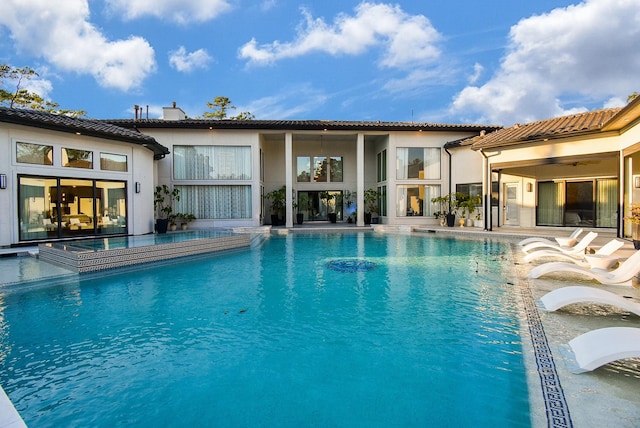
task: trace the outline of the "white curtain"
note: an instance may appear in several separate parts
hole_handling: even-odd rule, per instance
[[[424,148],[424,160],[425,158],[424,167],[424,179],[441,179],[441,169],[440,165],[441,161],[441,152],[439,148]]]
[[[408,175],[409,149],[407,148],[397,148],[396,151],[397,156],[396,167],[396,179],[407,179]]]
[[[617,227],[617,218],[616,214],[617,208],[617,193],[618,183],[617,179],[601,179],[596,181],[596,227]]]
[[[440,210],[439,204],[435,204],[431,202],[431,198],[439,197],[441,193],[440,189],[440,185],[428,185],[424,187],[424,207],[425,211],[424,216],[433,216],[435,212]]]
[[[565,197],[564,196],[564,183],[544,182],[540,182],[538,185],[538,197],[537,220],[537,225],[558,226],[563,226],[563,210]]]
[[[175,202],[175,212],[186,213],[193,213],[197,219],[236,219],[251,218],[251,186],[235,185],[221,185],[219,186],[176,186],[180,191],[180,200]]]
[[[251,179],[252,164],[251,159],[251,148],[247,146],[173,146],[173,155],[174,178],[178,180],[247,180]]]
[[[407,190],[407,186],[398,186],[396,194],[397,194],[397,204],[396,202],[397,211],[396,215],[399,217],[403,217],[407,215],[407,197],[408,199]]]

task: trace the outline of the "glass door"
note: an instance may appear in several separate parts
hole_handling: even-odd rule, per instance
[[[592,179],[588,181],[572,182],[566,182],[566,200],[564,220],[565,226],[573,226],[582,225],[590,227],[594,227],[595,212],[594,183]]]
[[[519,205],[518,201],[519,187],[519,183],[505,183],[504,188],[505,192],[504,193],[505,202],[504,200],[504,225],[519,225]]]

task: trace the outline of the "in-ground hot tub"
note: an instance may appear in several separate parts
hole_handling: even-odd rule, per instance
[[[39,244],[39,259],[63,267],[75,272],[82,273],[98,271],[139,264],[207,253],[240,248],[249,247],[251,243],[250,235],[215,231],[189,231],[164,234],[159,234],[139,236],[118,237]]]

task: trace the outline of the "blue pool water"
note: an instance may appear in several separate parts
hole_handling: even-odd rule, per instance
[[[472,427],[528,427],[531,422],[514,290],[506,270],[510,254],[500,243],[439,238],[428,236],[353,234],[296,234],[270,238],[257,248],[100,277],[93,276],[47,288],[8,292],[0,296],[0,382],[29,427],[198,426],[338,427],[441,426]]]

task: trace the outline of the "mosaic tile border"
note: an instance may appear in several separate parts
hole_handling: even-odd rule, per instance
[[[540,381],[548,428],[572,428],[573,426],[568,406],[554,360],[530,286],[526,280],[520,278],[518,285],[521,295],[533,348],[533,352]]]
[[[235,235],[222,237],[197,239],[178,242],[121,249],[93,251],[89,250],[79,250],[71,248],[58,248],[44,244],[39,244],[39,259],[63,267],[77,273],[93,272],[145,263],[201,254],[251,246],[250,235]]]

